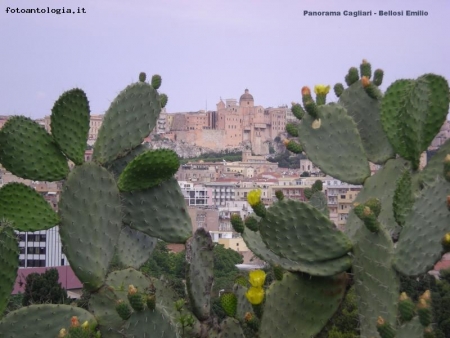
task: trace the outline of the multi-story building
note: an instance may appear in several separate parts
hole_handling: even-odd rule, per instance
[[[330,178],[325,180],[324,188],[327,198],[328,206],[330,213],[330,220],[336,224],[338,228],[343,229],[345,226],[348,216],[349,212],[353,205],[355,199],[362,187],[358,185],[352,185],[344,183],[336,179]]]
[[[180,187],[185,199],[187,206],[213,206],[212,199],[212,189],[204,186],[205,185],[195,185],[194,183],[185,181],[178,181]]]
[[[214,182],[205,183],[205,187],[211,188],[212,194],[212,201],[214,205],[219,206],[225,206],[227,201],[232,201],[236,200],[236,188],[238,184],[238,180],[233,179],[229,179],[223,180],[219,179]]]
[[[223,167],[223,163],[191,162],[180,166],[175,176],[178,180],[182,181],[199,182],[211,182],[216,180],[219,176],[220,171],[224,169],[220,169]]]

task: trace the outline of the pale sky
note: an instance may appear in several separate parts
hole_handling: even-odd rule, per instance
[[[450,0],[383,0],[132,0],[0,0],[0,115],[24,115],[36,118],[50,114],[54,101],[65,91],[75,87],[83,88],[89,98],[92,114],[103,114],[116,95],[131,82],[137,81],[139,72],[145,71],[149,77],[156,73],[162,75],[163,83],[160,90],[169,96],[168,113],[204,110],[214,110],[220,98],[238,98],[247,87],[255,99],[255,104],[274,107],[301,100],[300,90],[303,85],[328,84],[332,86],[337,82],[342,82],[349,67],[359,65],[363,58],[371,62],[374,69],[381,68],[385,71],[383,89],[398,78],[414,78],[430,71],[450,79]],[[302,15],[305,10],[310,11],[396,11],[404,10],[405,16],[390,17],[375,15],[368,17],[310,17]],[[6,7],[23,9],[30,8],[85,8],[86,14],[22,14],[6,13]],[[406,10],[427,11],[429,16],[407,17]],[[328,101],[336,100],[333,93]]]

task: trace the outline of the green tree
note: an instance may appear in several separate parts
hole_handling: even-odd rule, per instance
[[[29,274],[26,278],[26,282],[25,289],[22,301],[22,306],[27,306],[33,304],[41,304],[45,303],[58,304],[64,304],[68,299],[67,292],[58,281],[59,281],[59,274],[57,269],[48,269],[44,274],[34,273]]]

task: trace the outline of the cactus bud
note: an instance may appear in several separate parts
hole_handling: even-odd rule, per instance
[[[342,83],[337,83],[336,85],[335,83],[334,89],[333,87],[336,96],[339,98],[342,94],[344,90],[344,87]]]
[[[302,153],[303,149],[300,144],[292,140],[290,140],[286,145],[287,150],[288,150],[296,154]]]
[[[347,85],[350,86],[354,83],[358,81],[359,79],[358,69],[354,67],[351,67],[349,70],[348,74],[346,78]]]
[[[399,302],[399,309],[400,319],[404,322],[411,321],[415,314],[414,308],[415,308],[413,301],[409,298],[405,292],[404,292],[400,295]]]
[[[377,330],[381,337],[382,338],[394,338],[396,334],[396,332],[392,326],[388,323],[386,323],[384,319],[382,317],[378,317],[377,324]]]
[[[152,294],[153,295],[147,295],[146,302],[147,308],[152,311],[156,308],[156,295]]]
[[[373,84],[377,86],[380,86],[382,83],[384,74],[383,70],[379,69],[376,69],[374,73]]]
[[[381,211],[381,203],[379,199],[375,198],[371,198],[364,204],[365,206],[370,208],[373,213],[374,213],[376,217],[378,217]]]
[[[292,123],[287,123],[285,128],[287,133],[291,136],[294,137],[298,137],[299,135],[298,129],[297,125],[296,125]]]
[[[364,88],[366,88],[370,85],[370,81],[368,77],[364,76],[361,78],[361,82]]]
[[[293,114],[297,119],[301,120],[303,117],[305,113],[305,112],[302,107],[299,103],[292,103],[292,107],[291,110]]]
[[[139,81],[141,82],[145,82],[146,80],[146,74],[145,72],[141,72],[139,75]]]
[[[301,92],[302,96],[311,96],[311,91],[309,87],[305,86],[303,88],[302,86]]]
[[[364,59],[362,62],[362,63],[360,66],[360,72],[361,76],[366,76],[364,77],[370,78],[372,75],[371,64]]]
[[[273,271],[275,279],[279,281],[281,281],[283,278],[284,272],[285,270],[279,265],[274,265],[273,267]]]
[[[254,217],[252,216],[248,216],[245,220],[245,226],[250,230],[255,232],[259,230],[259,224],[258,220]]]
[[[130,308],[123,300],[119,300],[116,305],[116,311],[123,320],[127,320],[131,315],[131,313],[132,313]]]
[[[168,100],[168,96],[167,95],[162,93],[159,97],[160,97],[160,100],[161,108],[164,108],[167,104]]]
[[[282,201],[284,199],[284,195],[282,191],[281,190],[277,190],[275,193],[276,198],[280,201]]]
[[[137,293],[137,287],[136,289],[133,285],[129,285],[128,290],[128,295],[133,295]]]
[[[157,90],[161,86],[162,80],[160,75],[155,74],[155,75],[152,76],[151,82],[151,86],[155,89]]]
[[[252,313],[248,312],[247,312],[244,317],[244,320],[245,322],[252,330],[257,331],[258,331],[259,327],[259,321]]]
[[[79,321],[77,316],[73,316],[71,319],[71,327],[78,327],[80,326]]]
[[[245,228],[244,229],[244,224],[239,214],[235,214],[231,215],[230,221],[233,228],[237,233],[243,233]]]

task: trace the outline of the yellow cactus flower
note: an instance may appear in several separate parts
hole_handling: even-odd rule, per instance
[[[254,305],[258,305],[261,304],[264,299],[264,295],[265,293],[263,288],[261,287],[252,287],[254,286],[250,287],[246,293],[246,297],[250,303]]]
[[[89,329],[89,325],[88,321],[85,321],[81,326],[84,330],[88,330]]]
[[[328,94],[330,90],[330,86],[321,85],[317,85],[314,87],[314,91],[316,95],[326,95]]]
[[[260,201],[261,197],[261,189],[256,189],[258,190],[253,190],[248,193],[247,198],[249,204],[253,207],[257,205]]]
[[[252,286],[258,288],[258,287],[262,287],[264,284],[266,276],[266,273],[262,270],[254,270],[249,273],[249,281]]]
[[[65,328],[62,328],[59,332],[58,338],[63,338],[67,336],[67,332]]]

